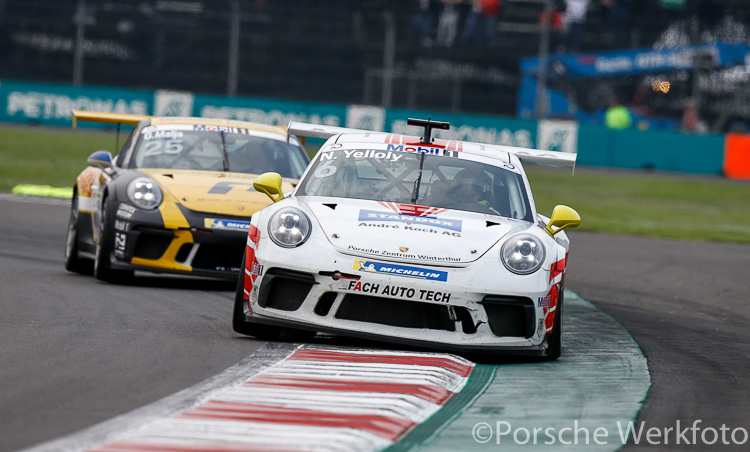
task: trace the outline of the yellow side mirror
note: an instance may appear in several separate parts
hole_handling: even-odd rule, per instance
[[[273,202],[277,202],[283,199],[284,197],[281,191],[281,186],[282,182],[280,174],[273,172],[270,172],[259,175],[254,181],[253,186],[255,190],[266,194]]]
[[[564,229],[569,227],[573,228],[579,226],[581,221],[580,215],[573,209],[567,206],[561,205],[557,205],[553,210],[550,222],[547,226],[546,229],[552,236]]]

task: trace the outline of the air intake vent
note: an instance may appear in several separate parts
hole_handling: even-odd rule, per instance
[[[312,287],[316,283],[313,274],[273,268],[268,270],[263,278],[260,289],[258,302],[260,306],[275,309],[286,311],[295,311],[300,308],[310,291]]]
[[[505,337],[518,337],[529,338],[533,336],[535,331],[535,327],[534,323],[536,318],[534,305],[531,299],[523,297],[497,296],[490,295],[484,298],[480,303],[484,308],[488,318],[488,322],[491,330],[496,336]]]

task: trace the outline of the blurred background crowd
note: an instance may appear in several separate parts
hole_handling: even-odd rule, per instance
[[[565,118],[617,128],[679,129],[690,132],[747,130],[750,125],[750,52],[748,48],[749,0],[159,0],[0,0],[0,79],[179,90],[222,95],[303,100],[332,103],[381,105],[385,107],[539,118]],[[651,61],[660,60],[647,67],[632,68],[633,62]]]

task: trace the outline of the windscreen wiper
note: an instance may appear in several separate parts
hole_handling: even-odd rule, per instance
[[[419,196],[419,193],[423,171],[424,162],[426,154],[424,151],[421,155],[418,175],[414,183],[413,191],[411,201],[412,204],[416,203]]]
[[[225,132],[222,130],[220,133],[222,144],[222,149],[223,165],[224,171],[229,171],[229,164],[228,159],[227,146],[225,136]]]
[[[408,118],[407,125],[423,127],[425,128],[424,135],[420,140],[420,144],[431,145],[433,140],[432,141],[431,133],[433,128],[449,130],[451,125],[447,122],[431,121],[429,116],[427,120]],[[426,152],[422,152],[420,162],[419,173],[415,181],[412,194],[411,203],[414,204],[418,198],[423,170],[423,168]]]

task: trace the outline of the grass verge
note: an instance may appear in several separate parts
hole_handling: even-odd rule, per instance
[[[55,187],[73,187],[76,177],[86,167],[88,155],[97,150],[108,150],[113,152],[116,140],[116,132],[106,132],[89,129],[64,129],[29,126],[0,126],[0,191],[9,192],[17,185],[24,184],[49,185]],[[123,134],[120,139],[122,144],[127,136]]]
[[[549,216],[555,204],[564,204],[574,208],[581,214],[582,224],[579,230],[673,238],[750,243],[750,183],[731,181],[719,178],[669,174],[577,168],[575,177],[571,177],[570,170],[555,169],[528,165],[527,170],[539,212]],[[89,129],[63,129],[17,126],[0,126],[0,191],[10,192],[17,184],[49,185],[55,187],[72,187],[75,178],[85,166],[87,157],[93,152],[101,149],[114,151],[116,135],[113,131],[97,131]],[[121,135],[120,144],[126,138]]]
[[[558,204],[565,204],[577,210],[583,219],[580,230],[684,239],[693,239],[750,243],[750,183],[734,181],[714,177],[593,169],[577,169],[575,177],[571,177],[570,170],[551,169],[536,166],[526,168],[539,213],[549,216],[554,206]]]

